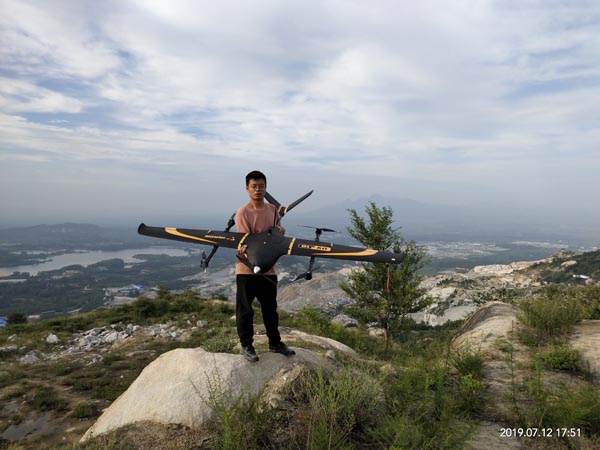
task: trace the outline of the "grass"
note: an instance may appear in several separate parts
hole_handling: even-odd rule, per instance
[[[64,399],[60,398],[55,389],[48,386],[39,386],[32,392],[25,396],[26,402],[34,409],[38,411],[50,411],[48,410],[62,411],[66,409],[67,405],[66,401]]]
[[[280,313],[280,325],[335,339],[355,349],[361,359],[338,358],[335,376],[326,371],[305,372],[284,394],[283,405],[291,406],[274,410],[254,397],[227,398],[226,393],[214,388],[210,398],[217,415],[207,442],[199,438],[185,448],[236,449],[290,449],[351,448],[462,449],[482,411],[481,406],[488,400],[484,367],[485,355],[473,348],[451,351],[451,341],[459,324],[438,328],[416,327],[407,330],[383,352],[381,339],[369,336],[364,329],[347,329],[331,323],[326,315],[313,308],[305,308],[296,314]],[[149,324],[171,320],[179,324],[195,324],[198,319],[208,320],[209,326],[195,330],[186,343],[156,339],[141,340],[132,348],[108,352],[95,362],[60,360],[22,366],[8,356],[0,367],[1,400],[9,402],[22,395],[31,410],[43,411],[54,410],[75,419],[93,420],[107,404],[122,393],[147,365],[159,355],[176,347],[202,347],[213,352],[230,352],[237,340],[231,317],[232,305],[205,301],[188,293],[151,301],[146,301],[110,310],[99,310],[84,316],[16,326],[0,333],[0,344],[11,334],[16,334],[19,347],[34,345],[51,331],[68,340],[69,333],[119,322]],[[544,369],[578,372],[580,368],[578,354],[564,344],[564,336],[575,322],[594,313],[594,296],[576,288],[543,292],[527,301],[520,314],[533,336],[531,351],[539,365],[531,369],[528,378],[514,381],[515,402],[519,402],[521,426],[580,426],[590,437],[600,434],[600,399],[594,386],[581,380],[579,384],[560,387],[548,385]],[[113,435],[84,444],[59,447],[76,450],[133,449],[146,448],[139,439],[116,439]],[[507,355],[515,351],[513,345],[509,341],[497,343]],[[384,373],[378,369],[385,364],[393,369]],[[30,378],[35,381],[26,386],[21,380]],[[163,448],[179,448],[172,441]],[[56,389],[44,388],[45,384],[61,387]],[[77,401],[63,396],[68,391]],[[262,319],[257,311],[256,322]]]
[[[576,349],[564,344],[560,344],[556,345],[553,345],[541,353],[541,358],[547,366],[554,369],[577,372],[581,371],[581,358],[580,354]]]
[[[533,332],[532,336],[535,343],[541,343],[553,337],[557,337],[564,336],[573,326],[584,318],[584,310],[580,302],[575,299],[568,297],[562,300],[550,297],[541,297],[522,301],[519,306],[520,310],[518,316],[519,320],[529,327]]]

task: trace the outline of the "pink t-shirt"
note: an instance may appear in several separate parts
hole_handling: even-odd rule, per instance
[[[276,209],[274,205],[265,202],[263,208],[255,208],[249,204],[244,205],[237,210],[235,219],[236,231],[243,233],[260,233],[266,231],[275,224],[275,219]],[[236,260],[236,274],[254,275],[252,270],[239,260]],[[276,275],[275,266],[274,266],[264,273],[266,275]]]

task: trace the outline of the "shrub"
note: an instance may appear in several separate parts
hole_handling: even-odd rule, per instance
[[[584,315],[584,311],[580,303],[576,300],[571,298],[559,299],[544,297],[522,301],[519,306],[520,310],[518,317],[523,323],[533,328],[538,334],[540,340],[554,336],[560,336],[566,334],[572,326],[580,321]]]
[[[541,355],[542,360],[550,367],[555,369],[571,371],[580,371],[580,355],[577,350],[567,345],[553,345]]]
[[[152,299],[141,297],[133,303],[134,310],[136,314],[140,319],[144,319],[152,317],[160,317],[166,314],[169,310],[169,305],[167,300],[162,298]]]
[[[17,312],[15,312],[10,314],[7,318],[7,324],[11,325],[18,324],[22,324],[27,323],[27,316],[23,313]]]
[[[234,396],[218,374],[214,379],[208,380],[208,399],[203,399],[203,393],[198,392],[199,396],[208,403],[214,414],[215,420],[212,427],[214,438],[212,448],[216,450],[246,450],[270,448],[269,444],[272,438],[273,422],[273,410],[256,398],[245,394]]]
[[[567,428],[581,428],[584,432],[595,433],[600,432],[600,395],[594,385],[587,383],[567,386],[561,385],[551,389],[545,385],[543,373],[537,364],[527,386],[527,392],[530,403],[525,419],[525,425],[538,427]]]
[[[451,362],[454,368],[463,376],[471,376],[475,379],[482,379],[484,375],[483,371],[484,363],[484,359],[482,353],[478,351],[474,351],[469,348],[456,350],[451,357]]]
[[[460,377],[458,385],[458,396],[457,405],[459,410],[469,414],[476,413],[480,411],[484,403],[481,397],[482,391],[484,387],[483,383],[480,379],[475,378],[473,374],[468,374]]]
[[[227,334],[224,330],[220,329],[211,336],[206,339],[202,344],[202,346],[206,351],[215,353],[218,352],[222,352],[226,353],[231,351],[231,349],[235,346],[236,342],[231,336]]]
[[[96,405],[89,403],[85,402],[81,402],[76,405],[71,414],[72,417],[80,419],[92,418],[98,415],[98,409]]]
[[[296,404],[294,428],[295,448],[353,448],[350,437],[353,432],[367,429],[374,425],[378,409],[383,403],[381,392],[373,380],[369,380],[365,375],[351,369],[344,369],[333,374],[323,370],[310,372],[301,378],[300,382],[292,392],[292,402]]]

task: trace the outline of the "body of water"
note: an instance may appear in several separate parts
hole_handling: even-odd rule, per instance
[[[134,255],[159,255],[164,254],[170,256],[188,256],[189,252],[183,249],[159,247],[142,248],[113,251],[87,251],[68,253],[52,256],[50,260],[36,264],[11,267],[0,267],[0,277],[10,276],[15,272],[28,272],[32,277],[41,272],[47,271],[58,270],[64,267],[72,265],[81,265],[85,267],[103,261],[114,259],[122,259],[126,264],[139,263],[143,259],[135,258]]]

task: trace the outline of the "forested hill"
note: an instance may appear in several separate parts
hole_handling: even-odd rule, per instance
[[[568,283],[576,281],[582,284],[586,279],[590,279],[596,282],[600,279],[600,250],[593,251],[577,254],[570,252],[560,252],[555,255],[551,262],[544,262],[539,264],[537,269],[540,269],[540,280],[549,283]]]
[[[52,225],[39,225],[28,227],[0,229],[0,243],[5,247],[14,247],[18,250],[22,248],[27,250],[86,249],[104,250],[131,247],[141,245],[148,245],[148,240],[138,235],[135,228],[108,228],[90,224],[65,223]],[[152,244],[161,244],[158,242]]]

